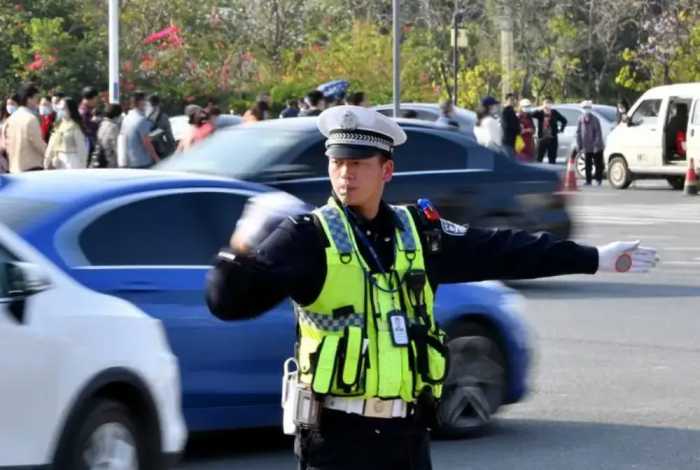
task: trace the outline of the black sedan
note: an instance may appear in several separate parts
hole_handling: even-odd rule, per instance
[[[418,120],[398,119],[408,138],[407,142],[395,149],[396,172],[392,181],[386,188],[385,199],[392,203],[414,203],[419,196],[430,199],[444,217],[458,223],[484,227],[511,227],[534,231],[546,230],[562,238],[569,237],[571,224],[564,198],[558,191],[560,183],[559,175],[553,170],[520,164],[503,154],[494,152],[474,142],[461,133]],[[265,121],[221,130],[185,153],[173,156],[157,165],[160,170],[196,172],[259,182],[290,193],[314,205],[323,205],[330,193],[323,137],[316,127],[316,118],[295,118]]]

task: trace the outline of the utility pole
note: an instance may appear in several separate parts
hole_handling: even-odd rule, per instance
[[[119,103],[120,97],[119,70],[119,0],[109,0],[108,11],[109,59],[109,102],[113,104]]]
[[[392,3],[393,9],[392,13],[393,29],[393,115],[395,118],[400,117],[400,16],[399,12],[400,8],[400,0],[393,0]]]
[[[459,25],[462,19],[462,13],[456,10],[453,16],[453,30],[452,34],[453,50],[453,104],[458,107],[458,83],[459,61],[459,47],[458,43]]]
[[[514,61],[514,46],[513,31],[512,8],[509,2],[505,2],[502,8],[500,22],[501,52],[501,64],[503,73],[502,84],[502,98],[505,98],[505,95],[513,91],[513,85],[512,81],[513,77]]]

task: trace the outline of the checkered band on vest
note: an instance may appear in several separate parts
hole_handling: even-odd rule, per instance
[[[345,224],[338,210],[334,207],[327,205],[320,209],[328,226],[333,241],[338,251],[342,255],[350,255],[353,251],[353,246],[347,232]]]
[[[308,312],[301,308],[296,308],[296,311],[299,322],[309,325],[319,330],[336,332],[344,330],[347,326],[356,326],[364,329],[364,320],[363,315],[355,313],[336,318],[331,315]]]
[[[367,146],[377,148],[391,153],[393,141],[385,137],[368,132],[364,132],[360,130],[341,130],[337,131],[332,131],[326,141],[326,149],[332,145],[352,145]]]
[[[406,211],[401,209],[397,207],[392,207],[392,209],[400,221],[402,226],[399,230],[402,243],[403,251],[412,252],[416,251],[416,247],[415,242],[411,228],[411,222],[408,217],[410,217]]]

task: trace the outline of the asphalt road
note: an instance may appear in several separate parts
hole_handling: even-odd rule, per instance
[[[512,284],[528,298],[527,310],[537,351],[536,365],[532,374],[532,393],[525,401],[503,410],[489,433],[482,438],[460,441],[438,441],[433,443],[434,469],[534,470],[651,469],[700,470],[700,242],[700,198],[690,198],[669,189],[665,183],[642,182],[625,191],[615,191],[607,187],[588,187],[570,197],[577,225],[575,239],[595,245],[608,241],[638,239],[658,249],[663,262],[654,273],[646,275],[620,275],[572,276]],[[275,430],[201,435],[192,439],[180,469],[295,469],[290,442]]]

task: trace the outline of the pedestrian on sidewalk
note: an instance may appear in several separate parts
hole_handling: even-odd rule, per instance
[[[116,168],[118,164],[117,152],[118,138],[120,131],[122,115],[123,110],[120,104],[109,104],[105,111],[105,115],[100,124],[97,135],[97,144],[92,156],[91,167],[96,168]]]
[[[19,97],[15,94],[2,102],[0,108],[0,174],[9,172],[9,162],[6,147],[7,144],[5,134],[5,126],[10,116],[18,107]]]
[[[313,90],[306,95],[305,100],[309,108],[301,112],[300,116],[318,116],[325,109],[326,105],[324,96],[322,92],[318,90]]]
[[[50,139],[44,155],[44,169],[77,169],[86,168],[88,163],[89,145],[83,126],[83,122],[77,102],[69,97],[60,100],[57,110],[59,122]]]
[[[153,146],[150,135],[151,129],[151,122],[147,119],[145,114],[146,104],[146,97],[145,93],[138,91],[132,96],[131,103],[132,107],[124,119],[121,128],[121,135],[125,136],[126,160],[124,163],[128,168],[149,168],[160,160]]]
[[[98,103],[98,92],[94,87],[88,86],[82,90],[82,99],[79,107],[79,111],[82,118],[82,127],[85,132],[89,142],[90,155],[94,149],[97,137],[97,131],[99,127],[99,119],[96,118],[95,113]]]
[[[516,145],[516,140],[520,134],[520,121],[517,116],[514,107],[515,106],[517,97],[514,93],[508,93],[506,96],[503,108],[501,114],[501,124],[503,131],[502,145],[509,154],[514,157],[516,153],[515,147]]]
[[[56,118],[56,114],[52,107],[50,99],[47,97],[42,97],[39,104],[39,110],[40,126],[43,140],[48,143],[51,134],[53,130]]]
[[[477,141],[482,145],[496,151],[502,152],[503,130],[501,125],[497,118],[500,114],[500,102],[490,95],[481,100],[481,107],[477,114],[477,125],[483,129],[483,132],[477,132]]]
[[[298,117],[300,113],[299,105],[297,99],[291,99],[287,101],[286,106],[280,113],[279,118],[289,118]]]
[[[556,164],[557,153],[558,149],[558,134],[564,131],[567,125],[567,121],[562,114],[552,108],[554,100],[550,97],[546,97],[543,102],[543,109],[531,113],[531,117],[537,121],[538,133],[538,138],[537,161],[542,162],[546,153],[549,164]]]
[[[263,100],[259,100],[244,113],[243,118],[243,122],[256,122],[265,120],[269,110],[269,106],[267,102]]]
[[[595,165],[595,179],[598,185],[602,185],[603,174],[604,168],[603,153],[604,146],[602,134],[601,125],[597,117],[592,114],[592,103],[589,99],[581,103],[584,112],[577,124],[576,139],[577,137],[577,149],[585,153],[585,171],[586,185],[591,185],[592,179],[592,166]]]
[[[183,134],[176,149],[176,153],[182,152],[188,150],[193,145],[193,141],[197,127],[197,123],[200,122],[199,114],[205,112],[199,105],[194,104],[190,104],[185,107],[184,112],[185,115],[188,119],[188,127]]]
[[[532,110],[532,102],[528,99],[522,99],[519,104],[519,111],[517,115],[520,126],[520,134],[523,140],[524,144],[522,151],[517,154],[518,159],[523,162],[530,163],[534,161],[535,145],[534,137],[535,129],[534,123],[529,114]]]
[[[168,157],[175,151],[176,145],[171,126],[169,116],[162,110],[160,97],[156,92],[148,97],[148,102],[146,111],[147,117],[151,124],[151,136],[156,152],[161,159]]]
[[[4,127],[5,142],[9,163],[9,172],[14,173],[32,170],[43,170],[44,156],[46,144],[42,138],[40,124],[37,114],[37,110],[39,99],[39,89],[31,83],[23,87],[19,94],[18,101],[19,106],[16,111],[12,112]]]

